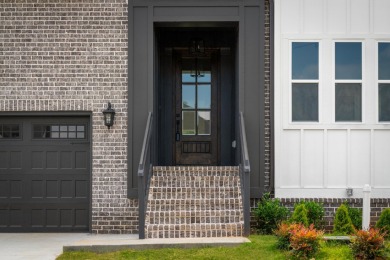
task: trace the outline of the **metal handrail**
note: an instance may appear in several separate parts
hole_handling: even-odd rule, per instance
[[[149,112],[147,122],[146,128],[144,136],[143,145],[142,147],[140,160],[138,168],[138,176],[144,176],[145,165],[148,151],[150,148],[150,143],[152,122],[153,116],[151,112]]]
[[[147,193],[147,189],[151,171],[153,166],[152,164],[151,151],[151,138],[152,134],[153,114],[149,111],[147,122],[143,143],[140,159],[138,167],[138,189],[139,211],[139,239],[145,239],[145,217],[146,211]]]
[[[243,198],[244,222],[244,236],[250,236],[250,174],[251,170],[249,156],[247,143],[245,126],[244,117],[242,111],[239,114],[239,123],[240,145],[240,169],[241,187]]]

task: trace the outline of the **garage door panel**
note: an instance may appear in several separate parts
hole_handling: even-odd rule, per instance
[[[26,117],[16,119],[15,125],[23,125],[23,134],[19,135],[18,139],[0,139],[0,232],[18,232],[85,231],[89,230],[90,212],[90,145],[87,133],[89,118],[68,117],[48,118]],[[36,131],[32,129],[37,123],[43,126]],[[0,125],[4,118],[0,117]],[[7,118],[8,123],[14,121]],[[45,129],[50,131],[44,134]]]

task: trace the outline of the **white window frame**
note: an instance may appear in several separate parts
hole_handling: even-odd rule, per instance
[[[365,113],[365,101],[366,103],[364,92],[365,94],[365,73],[366,75],[365,66],[365,40],[363,39],[352,40],[334,39],[332,45],[332,91],[332,109],[331,107],[332,113],[332,123],[338,125],[360,125],[364,124],[366,120]],[[361,83],[361,122],[353,121],[336,121],[336,83]],[[362,65],[361,63],[362,69],[362,78],[359,80],[336,80],[336,43],[361,43]]]
[[[289,53],[288,78],[288,123],[295,126],[300,125],[319,125],[322,121],[322,86],[321,82],[322,76],[322,43],[320,40],[306,39],[290,39],[289,42],[289,49],[288,47]],[[318,84],[318,121],[292,121],[292,83],[314,83]],[[300,43],[298,42],[318,43],[318,79],[314,80],[315,79],[306,80],[302,79],[292,80],[292,47],[293,43]]]
[[[375,60],[375,69],[376,95],[376,103],[375,107],[376,115],[376,123],[379,124],[390,125],[390,121],[379,121],[379,84],[383,83],[388,84],[390,84],[390,79],[388,80],[380,80],[379,77],[379,43],[386,43],[390,44],[390,40],[378,40],[376,41]]]

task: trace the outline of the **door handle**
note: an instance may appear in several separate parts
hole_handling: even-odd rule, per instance
[[[180,141],[180,114],[176,114],[176,130],[175,139],[177,142]]]

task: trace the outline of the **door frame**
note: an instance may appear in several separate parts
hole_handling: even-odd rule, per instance
[[[156,115],[157,110],[156,106],[158,79],[156,78],[157,72],[157,55],[155,31],[155,27],[161,24],[168,26],[190,26],[196,23],[200,26],[211,27],[216,24],[226,24],[233,23],[238,24],[238,34],[236,56],[236,106],[235,113],[236,121],[234,125],[238,126],[238,114],[241,110],[244,114],[247,134],[249,155],[251,159],[251,166],[252,171],[250,183],[252,198],[260,198],[265,190],[266,179],[264,175],[266,166],[264,153],[265,149],[265,132],[264,91],[265,73],[264,69],[265,57],[264,49],[265,43],[265,4],[263,0],[228,0],[224,1],[216,0],[193,0],[183,1],[175,0],[167,1],[151,0],[147,1],[139,0],[134,0],[128,2],[128,80],[128,96],[129,100],[128,113],[128,198],[137,198],[137,170],[142,148],[142,143],[149,111]],[[153,153],[156,154],[156,140],[152,140],[154,144]]]

